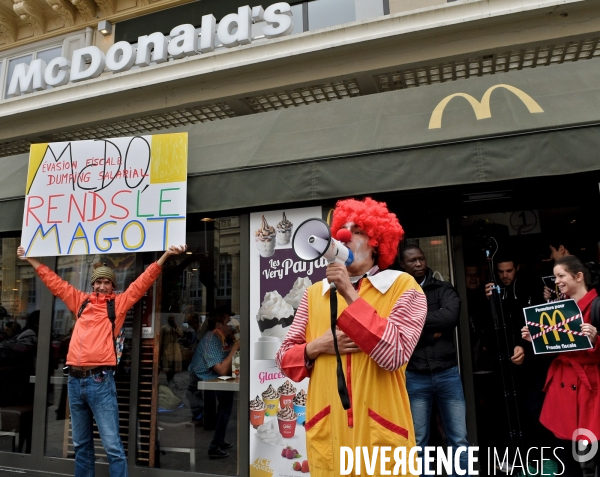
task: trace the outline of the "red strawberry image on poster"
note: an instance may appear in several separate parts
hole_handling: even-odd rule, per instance
[[[301,471],[302,473],[306,473],[309,472],[309,468],[308,461],[306,460],[304,460],[301,465]]]

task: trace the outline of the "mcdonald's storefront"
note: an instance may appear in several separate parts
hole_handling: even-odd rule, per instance
[[[596,259],[600,136],[600,60],[592,60],[504,73],[288,109],[175,128],[164,132],[188,132],[188,242],[192,254],[170,264],[150,295],[130,312],[129,333],[117,385],[125,403],[120,416],[132,476],[176,476],[191,472],[215,475],[248,475],[250,466],[248,435],[250,428],[246,403],[251,400],[249,378],[249,331],[254,322],[250,312],[250,213],[320,205],[325,214],[339,198],[369,195],[387,202],[400,219],[408,237],[425,251],[430,267],[454,283],[465,303],[467,299],[465,266],[481,259],[473,241],[476,223],[492,224],[504,240],[521,253],[524,265],[534,272],[542,262],[545,233],[574,229],[586,258]],[[73,454],[64,384],[59,372],[72,324],[70,313],[41,286],[31,270],[14,257],[22,221],[28,155],[0,158],[0,223],[2,242],[2,306],[6,333],[12,333],[10,323],[38,327],[36,351],[23,360],[12,350],[1,351],[4,389],[0,395],[0,467],[73,474]],[[227,437],[234,445],[230,460],[218,462],[206,460],[204,449],[211,437],[209,426],[179,425],[170,412],[160,412],[164,386],[184,396],[187,384],[177,381],[191,359],[184,339],[193,332],[183,318],[191,311],[204,317],[214,305],[228,305],[240,317],[242,341],[241,372],[236,410]],[[464,305],[457,336],[462,374],[469,408],[470,441],[477,443],[477,423],[474,411],[475,387],[468,311]],[[92,265],[99,257],[50,257],[44,261],[68,281],[85,290]],[[151,253],[108,256],[124,287],[156,258]],[[179,364],[174,365],[166,348],[178,342]],[[98,475],[109,475],[98,444]],[[167,327],[168,315],[175,314],[179,332]],[[27,318],[38,310],[40,323],[32,325]]]

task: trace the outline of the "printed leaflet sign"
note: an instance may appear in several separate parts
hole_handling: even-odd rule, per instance
[[[573,351],[592,348],[589,338],[581,334],[581,327],[583,320],[581,312],[575,301],[570,299],[560,301],[524,308],[525,321],[533,339],[534,353],[538,354]]]

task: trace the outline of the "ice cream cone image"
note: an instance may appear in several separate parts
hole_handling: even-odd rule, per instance
[[[285,212],[283,212],[283,217],[282,221],[277,224],[276,229],[276,240],[278,244],[282,245],[286,245],[290,242],[292,233],[293,225],[289,220],[287,220]]]
[[[292,406],[292,402],[296,395],[296,389],[288,379],[284,384],[278,388],[278,392],[280,397],[280,408],[283,409],[288,406]]]
[[[277,415],[278,410],[279,398],[279,394],[270,384],[266,391],[262,392],[262,397],[266,407],[266,416],[273,416]]]
[[[250,401],[250,413],[249,411],[251,425],[256,428],[264,423],[264,419],[266,411],[266,406],[264,402],[257,395],[254,400]]]
[[[263,214],[261,227],[255,232],[255,241],[257,248],[259,252],[262,257],[269,257],[273,255],[275,250],[276,240],[276,233],[274,227],[269,226],[264,215]]]
[[[277,415],[279,428],[282,437],[286,438],[290,438],[294,437],[297,421],[297,414],[293,410],[291,406],[287,406],[279,411]]]

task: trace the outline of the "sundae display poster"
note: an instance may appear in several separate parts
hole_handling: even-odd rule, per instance
[[[185,243],[187,183],[187,157],[188,141],[187,132],[118,138],[36,144],[31,145],[27,178],[21,244],[26,249],[26,256],[49,256],[160,251]]]
[[[581,335],[581,326],[583,322],[581,311],[573,298],[529,307],[523,309],[527,326],[531,335],[535,354],[540,354],[583,350],[592,348],[589,337]]]
[[[309,475],[310,464],[307,459],[304,422],[306,398],[308,378],[298,384],[288,380],[275,364],[275,356],[293,320],[296,310],[306,288],[324,278],[327,262],[323,259],[308,263],[300,261],[292,251],[292,238],[297,226],[309,218],[322,218],[322,207],[312,207],[261,212],[250,215],[250,367],[250,477],[289,477]]]

